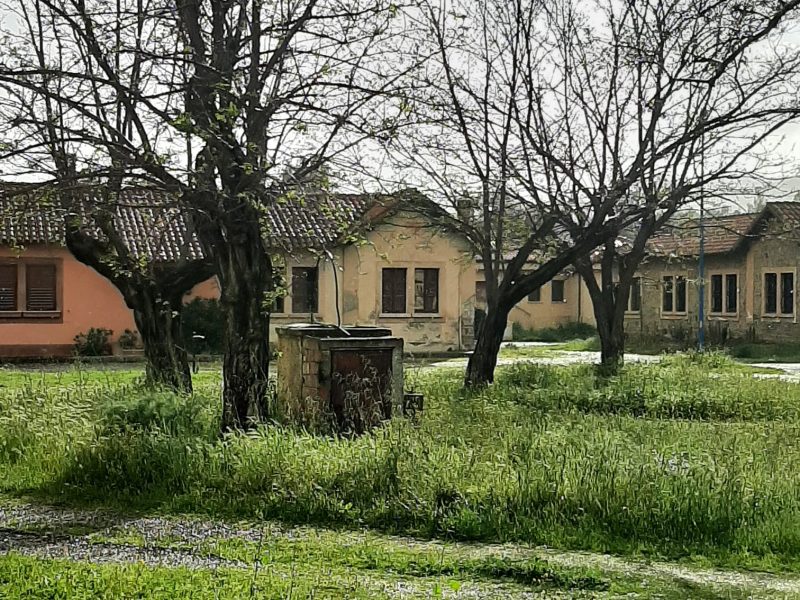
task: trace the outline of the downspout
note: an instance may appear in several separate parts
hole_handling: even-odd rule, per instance
[[[463,270],[459,270],[458,282],[457,305],[458,314],[457,319],[457,336],[458,350],[463,351],[463,308],[461,296],[461,287]]]

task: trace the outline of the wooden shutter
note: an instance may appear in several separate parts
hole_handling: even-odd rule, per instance
[[[52,264],[48,264],[38,265],[28,264],[25,271],[26,287],[26,310],[31,312],[44,311],[57,311],[56,266]]]
[[[292,269],[292,311],[296,313],[305,313],[318,312],[318,269],[315,267],[296,267]]]
[[[382,270],[382,313],[406,313],[406,269],[400,268],[386,268]]]
[[[719,313],[723,312],[723,277],[719,274],[711,275],[711,313]]]
[[[725,309],[727,313],[738,313],[738,278],[737,274],[729,274],[725,276],[726,286],[726,304]]]
[[[791,272],[781,273],[781,314],[794,314],[794,274]]]
[[[641,296],[642,292],[641,285],[641,277],[635,277],[632,279],[631,288],[629,294],[629,312],[641,312]]]
[[[17,265],[0,265],[0,311],[17,311],[18,280]]]
[[[777,273],[764,273],[764,312],[768,314],[773,314],[777,313]]]
[[[685,277],[681,276],[676,276],[675,281],[675,312],[686,312],[687,308],[687,286]]]
[[[439,311],[438,302],[439,290],[438,286],[439,280],[439,269],[415,269],[415,311],[422,313],[435,313]]]
[[[551,302],[564,302],[565,298],[565,284],[564,280],[551,280]]]

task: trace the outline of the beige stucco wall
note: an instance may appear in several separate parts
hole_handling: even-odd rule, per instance
[[[552,327],[578,321],[584,308],[583,298],[588,294],[580,278],[576,275],[571,275],[566,277],[556,278],[564,280],[564,302],[554,302],[551,298],[551,289],[552,283],[545,284],[540,291],[540,301],[533,302],[525,298],[513,308],[509,315],[509,321],[518,324],[525,329],[532,330]]]
[[[590,297],[584,281],[576,274],[569,274],[557,278],[565,281],[564,294],[564,302],[552,302],[551,283],[547,283],[540,289],[540,301],[530,301],[527,297],[514,306],[509,314],[509,323],[518,325],[527,330],[535,330],[553,327],[573,322],[581,322],[594,324],[594,314]],[[477,281],[484,281],[483,269],[477,267]]]
[[[472,345],[476,274],[472,254],[466,242],[455,236],[431,227],[425,220],[415,216],[401,214],[393,217],[367,234],[364,243],[350,245],[344,251],[343,261],[342,296],[343,321],[349,325],[378,325],[391,328],[393,335],[404,338],[406,353],[469,349]],[[409,269],[407,276],[407,300],[410,312],[403,315],[381,315],[381,270],[385,267]],[[435,315],[413,314],[414,286],[414,268],[439,268],[439,312]]]
[[[337,305],[342,325],[379,325],[391,328],[393,335],[404,338],[407,351],[431,352],[469,349],[472,345],[475,292],[475,270],[467,244],[459,238],[433,228],[422,218],[400,214],[370,231],[361,242],[335,249],[330,257],[302,251],[285,255],[289,288],[292,266],[319,267],[319,309],[313,320],[329,323],[337,323]],[[63,319],[32,322],[0,321],[0,356],[33,356],[70,355],[75,335],[96,326],[113,330],[112,340],[117,351],[116,340],[125,329],[135,330],[133,315],[114,286],[98,273],[74,259],[66,249],[56,245],[26,248],[23,257],[58,260],[62,292],[59,305]],[[383,267],[409,267],[407,296],[411,313],[401,316],[381,315],[381,271]],[[439,312],[435,315],[413,314],[414,280],[413,270],[417,267],[439,268],[440,272],[439,287]],[[275,328],[289,323],[310,321],[310,315],[292,313],[291,290],[284,301],[285,313],[271,315],[271,335],[275,335]],[[219,298],[219,286],[215,277],[195,287],[186,297],[186,302],[196,298]],[[0,249],[0,259],[17,260],[17,255],[12,249]]]

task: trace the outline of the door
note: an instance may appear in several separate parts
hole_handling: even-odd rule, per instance
[[[331,406],[339,431],[344,432],[362,433],[368,429],[391,417],[392,349],[353,348],[332,351],[332,363]]]

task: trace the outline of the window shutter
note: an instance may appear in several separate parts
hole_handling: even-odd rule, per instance
[[[765,297],[764,304],[764,312],[768,314],[773,314],[777,312],[777,273],[764,273],[764,293]]]
[[[794,274],[791,272],[781,273],[781,314],[794,314]]]
[[[726,277],[726,312],[731,313],[738,313],[738,278],[736,274],[728,274]]]
[[[387,268],[382,270],[382,313],[406,313],[406,269],[398,268]]]
[[[17,296],[18,292],[17,283],[17,265],[0,265],[0,311],[17,311]]]
[[[716,274],[711,276],[711,313],[721,313],[723,310],[723,278],[721,274]]]
[[[686,312],[687,308],[687,285],[685,277],[681,276],[676,276],[675,281],[675,312]]]
[[[439,289],[439,269],[426,269],[415,269],[415,312],[424,313],[436,313],[439,309],[438,301]]]
[[[640,312],[641,308],[641,277],[634,277],[632,280],[629,296],[629,312]]]
[[[292,311],[296,313],[305,313],[318,312],[318,269],[315,267],[294,267],[292,270]]]
[[[26,267],[26,311],[53,311],[57,310],[56,284],[56,269],[55,265],[36,265],[28,264]]]

